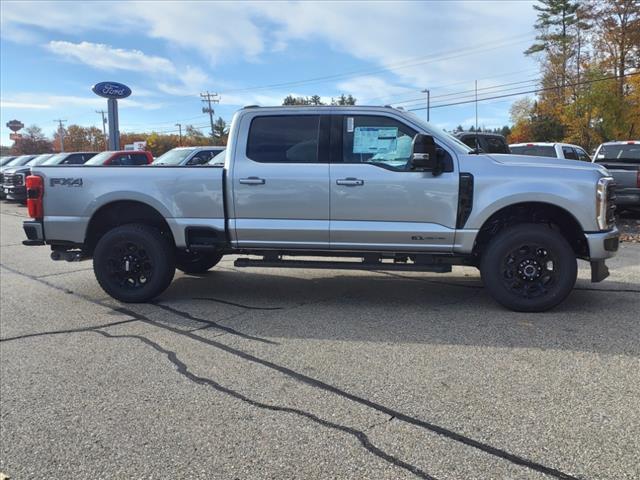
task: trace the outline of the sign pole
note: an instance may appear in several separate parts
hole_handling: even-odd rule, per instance
[[[109,142],[109,150],[115,151],[116,150],[120,150],[119,125],[118,116],[118,111],[117,100],[114,98],[108,98],[108,120]]]

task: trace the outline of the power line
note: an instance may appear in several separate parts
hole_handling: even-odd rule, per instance
[[[516,96],[525,94],[538,93],[544,91],[560,89],[558,87],[545,87],[537,89],[508,94],[482,98],[475,100],[470,100],[445,104],[441,104],[430,107],[431,109],[473,103],[477,101],[482,101]],[[610,80],[618,79],[631,76],[639,75],[640,72],[626,74],[585,81],[570,84],[566,84],[565,87],[570,87],[577,86]],[[427,107],[420,107],[418,108],[410,109],[407,111],[414,111],[425,110]]]
[[[538,72],[538,68],[531,68],[522,70],[500,73],[502,74],[492,75],[478,78],[479,81],[505,77],[526,73]],[[407,93],[386,95],[382,96],[365,98],[362,102],[370,102],[373,100],[395,98],[406,95],[411,91],[413,92],[417,91],[415,87],[395,87],[397,88],[401,88],[407,91]],[[468,84],[474,81],[474,80],[469,79],[432,87],[431,90],[437,90],[446,89],[454,86]]]
[[[538,83],[540,80],[537,78],[533,79],[516,82],[513,82],[502,84],[495,85],[486,87],[478,88],[478,92],[482,91],[491,90],[507,86],[516,85],[521,85],[521,86],[508,89],[500,90],[503,91],[507,91],[525,87],[521,84],[534,83]],[[467,90],[431,96],[431,100],[436,99],[450,97],[454,97],[462,95],[468,93],[474,93],[475,89]],[[420,101],[424,101],[424,97],[418,97],[416,98],[408,99],[403,101],[393,102],[392,105],[398,105]]]

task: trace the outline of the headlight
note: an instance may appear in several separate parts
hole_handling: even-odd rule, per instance
[[[16,174],[14,177],[14,185],[24,185],[24,174]]]
[[[615,202],[613,177],[603,177],[598,180],[596,192],[596,219],[599,230],[607,230],[612,228],[615,222],[614,212],[615,208]]]

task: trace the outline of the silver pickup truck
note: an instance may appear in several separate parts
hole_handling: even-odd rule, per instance
[[[602,281],[609,273],[603,261],[617,252],[619,235],[613,222],[612,181],[604,167],[583,162],[502,154],[478,154],[454,137],[399,109],[374,107],[247,107],[234,114],[223,167],[34,167],[28,182],[28,208],[33,221],[25,221],[26,245],[51,245],[53,259],[79,260],[92,257],[96,278],[106,293],[123,302],[145,302],[167,289],[177,268],[187,273],[207,271],[226,254],[237,254],[236,267],[317,268],[449,272],[454,264],[479,267],[485,287],[500,304],[517,311],[543,311],[560,303],[571,292],[577,278],[577,258],[591,262],[592,281]]]

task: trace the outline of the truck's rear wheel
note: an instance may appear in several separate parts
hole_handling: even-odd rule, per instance
[[[550,309],[562,302],[569,294],[574,287],[577,275],[577,262],[572,248],[563,236],[558,232],[545,225],[533,224],[521,224],[503,230],[491,241],[482,256],[480,268],[483,283],[494,299],[504,306],[515,311],[530,312],[538,312]]]
[[[174,251],[168,240],[156,228],[141,224],[129,224],[114,228],[105,234],[98,242],[94,251],[94,272],[101,287],[114,298],[123,302],[132,303],[149,301],[164,291],[172,281],[175,271]]]
[[[194,252],[178,252],[176,256],[176,268],[186,273],[190,274],[203,273],[207,271],[217,264],[221,259],[223,255],[217,252],[212,253]]]

